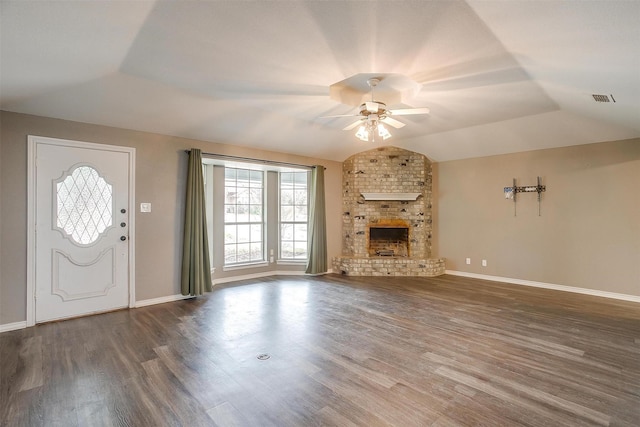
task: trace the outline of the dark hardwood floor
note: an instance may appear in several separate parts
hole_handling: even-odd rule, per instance
[[[0,422],[2,426],[371,426],[640,426],[640,304],[450,276],[435,278],[353,278],[331,275],[322,277],[278,277],[217,286],[212,293],[200,298],[58,322],[0,334]],[[264,353],[270,356],[266,361],[256,357]]]

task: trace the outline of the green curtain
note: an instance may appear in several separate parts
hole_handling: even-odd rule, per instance
[[[206,220],[204,182],[202,167],[202,160],[201,149],[190,149],[187,180],[184,230],[181,288],[182,295],[201,295],[205,292],[210,292],[212,288]]]
[[[309,253],[309,258],[306,270],[306,274],[320,274],[328,271],[327,264],[327,248],[326,225],[325,200],[324,177],[324,167],[320,165],[316,165],[312,170],[311,175],[309,208],[310,212],[309,225],[309,241],[308,245]]]

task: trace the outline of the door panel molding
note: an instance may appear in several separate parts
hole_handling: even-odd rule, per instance
[[[135,307],[135,195],[135,148],[129,147],[70,140],[31,135],[27,139],[27,153],[28,157],[27,178],[27,276],[26,327],[33,326],[36,322],[35,302],[36,270],[36,202],[37,155],[39,146],[44,145],[79,148],[100,151],[110,151],[127,154],[129,159],[128,204],[130,212],[128,223],[129,246],[128,255],[128,280],[129,308]]]
[[[58,295],[63,301],[70,301],[99,296],[103,296],[107,295],[110,289],[116,286],[115,276],[116,276],[114,261],[115,255],[113,248],[108,248],[98,255],[96,259],[88,262],[79,262],[73,259],[71,255],[56,249],[53,250],[52,261],[52,294]],[[84,267],[95,267],[88,273],[93,277],[102,281],[95,286],[95,290],[88,292],[78,292],[64,287],[68,283],[63,279],[70,276],[69,271],[73,266]],[[111,268],[101,268],[104,263],[103,261],[110,261]],[[104,277],[107,272],[108,276]],[[105,258],[109,256],[110,259]]]

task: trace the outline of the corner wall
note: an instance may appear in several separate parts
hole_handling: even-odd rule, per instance
[[[640,139],[628,140],[438,163],[433,170],[438,179],[434,191],[435,227],[434,253],[445,259],[449,270],[554,284],[631,295],[640,296]],[[516,213],[514,217],[514,202],[504,199],[503,188],[511,185],[514,177],[519,185],[536,185],[536,176],[541,176],[547,192],[542,193],[541,212],[539,217],[536,193],[517,194]],[[481,259],[487,259],[487,267],[481,267]],[[464,264],[467,257],[471,258],[471,265]]]
[[[206,152],[309,165],[320,164],[326,167],[325,177],[327,220],[327,229],[332,230],[341,228],[341,197],[342,163],[330,161],[156,134],[0,111],[0,216],[3,220],[0,224],[0,325],[26,321],[27,164],[27,135],[33,135],[98,143],[136,147],[136,206],[132,207],[136,212],[136,301],[173,296],[180,293],[180,276],[185,185],[187,165],[186,149],[199,148]],[[339,233],[328,233],[328,259],[341,254],[341,241]],[[152,202],[152,213],[139,213],[139,202]],[[240,270],[233,272],[240,276],[259,272],[254,270]],[[265,269],[281,270],[274,264]]]

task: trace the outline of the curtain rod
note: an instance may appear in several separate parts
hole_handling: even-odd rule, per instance
[[[248,162],[253,163],[265,164],[277,166],[288,166],[293,167],[310,169],[314,169],[316,166],[307,165],[291,163],[274,161],[236,156],[202,152],[201,154],[210,158],[224,159],[231,160]],[[185,150],[186,153],[190,153],[191,150]]]

